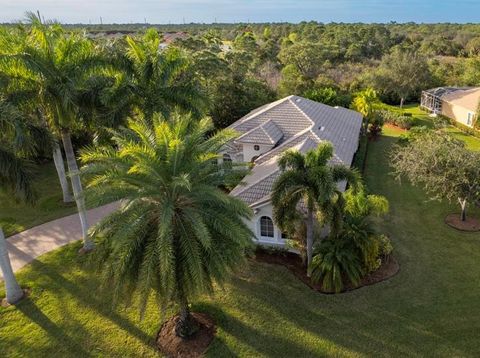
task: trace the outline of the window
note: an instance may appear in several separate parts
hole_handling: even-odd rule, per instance
[[[274,236],[274,227],[272,219],[266,216],[262,216],[260,219],[260,233],[262,237],[269,237],[273,238]]]
[[[232,160],[230,155],[228,154],[223,154],[223,164],[226,166],[231,166]]]
[[[260,146],[258,145],[254,145],[254,149],[255,151],[259,151],[260,150]]]
[[[281,238],[285,240],[289,239],[288,238],[288,237],[287,233],[283,232],[281,234]]]
[[[470,112],[469,112],[467,116],[467,125],[471,126],[473,124],[473,120],[474,114]]]

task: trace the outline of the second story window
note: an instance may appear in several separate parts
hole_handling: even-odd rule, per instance
[[[260,150],[260,146],[258,145],[254,145],[254,149],[255,151],[259,151]]]

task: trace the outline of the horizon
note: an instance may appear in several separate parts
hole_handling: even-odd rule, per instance
[[[454,3],[447,0],[426,0],[422,3],[412,0],[366,0],[361,2],[354,0],[304,0],[300,2],[292,0],[259,0],[261,1],[245,0],[241,3],[230,0],[166,0],[159,4],[146,0],[132,3],[127,0],[97,2],[93,0],[85,0],[81,2],[65,1],[61,4],[53,0],[18,0],[14,4],[6,0],[0,0],[3,10],[0,16],[0,23],[12,23],[24,20],[26,11],[39,11],[45,19],[54,19],[63,24],[76,25],[95,25],[136,24],[159,25],[207,24],[281,23],[296,23],[314,21],[327,24],[332,23],[354,23],[373,24],[405,23],[428,24],[440,23],[459,24],[480,23],[480,2],[472,0],[461,0]]]

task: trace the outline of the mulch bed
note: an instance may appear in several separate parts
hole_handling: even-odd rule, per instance
[[[205,314],[192,312],[191,315],[199,327],[198,331],[191,337],[187,339],[182,339],[175,334],[175,325],[178,319],[178,315],[171,318],[162,325],[157,336],[156,344],[160,351],[168,357],[177,357],[194,358],[202,356],[210,344],[214,337],[216,332],[216,328],[213,319],[209,316]]]
[[[451,227],[458,230],[462,231],[471,232],[475,232],[480,231],[480,222],[478,219],[471,217],[467,217],[465,221],[462,221],[459,214],[449,214],[445,219],[445,223]]]
[[[289,269],[295,276],[312,289],[325,294],[331,294],[334,292],[328,292],[323,290],[320,284],[316,284],[312,283],[310,278],[306,274],[306,269],[301,260],[300,256],[294,253],[288,252],[270,252],[260,248],[257,248],[255,255],[255,260],[259,262],[282,265]],[[366,286],[384,281],[392,277],[398,273],[400,268],[398,263],[394,257],[390,256],[387,260],[383,262],[379,269],[371,273],[362,279],[358,286],[345,285],[344,289],[341,293],[351,291]]]

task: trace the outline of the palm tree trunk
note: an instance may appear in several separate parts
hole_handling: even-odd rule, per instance
[[[88,238],[88,224],[86,215],[85,200],[83,196],[83,191],[79,174],[79,171],[71,141],[70,131],[66,130],[62,130],[61,134],[67,161],[67,164],[72,184],[73,192],[79,215],[82,229],[82,237],[84,245],[81,251],[85,253],[94,249],[94,243]]]
[[[198,327],[195,323],[189,309],[187,299],[181,299],[180,308],[180,313],[177,321],[175,327],[175,332],[178,337],[184,338],[188,338],[192,336],[198,329]]]
[[[0,226],[0,268],[2,272],[5,283],[6,293],[6,301],[10,304],[14,304],[21,300],[24,295],[23,291],[19,285],[16,279],[12,269],[6,245],[6,241],[3,230]]]
[[[59,179],[63,194],[63,203],[69,203],[74,201],[73,197],[70,191],[69,185],[67,179],[65,170],[63,156],[59,144],[55,141],[53,151],[53,158],[58,177]]]
[[[306,229],[307,251],[307,276],[310,277],[311,275],[310,268],[312,260],[313,252],[313,210],[310,205],[307,212]]]

